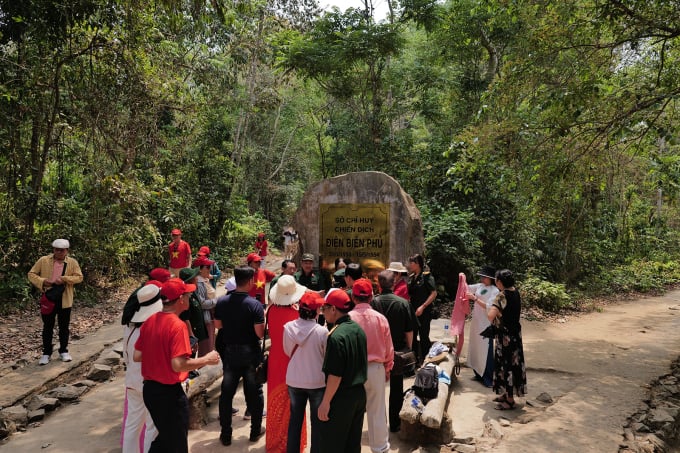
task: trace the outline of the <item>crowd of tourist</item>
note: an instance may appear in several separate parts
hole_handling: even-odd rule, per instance
[[[396,261],[385,267],[377,260],[365,265],[343,258],[335,259],[335,270],[316,269],[314,254],[302,253],[299,271],[293,259],[284,259],[279,276],[264,267],[268,246],[264,233],[258,234],[253,251],[226,281],[226,295],[216,296],[221,274],[208,246],[202,246],[193,261],[189,244],[181,239],[182,231],[174,228],[168,250],[168,265],[150,270],[148,280],[132,293],[123,311],[125,379],[126,390],[122,442],[123,452],[187,452],[189,406],[182,383],[199,375],[201,367],[221,363],[223,372],[219,402],[220,441],[225,447],[232,444],[232,416],[239,411],[232,402],[241,380],[246,403],[244,419],[250,419],[250,442],[255,442],[266,435],[266,452],[304,452],[310,438],[309,452],[360,452],[364,415],[367,420],[369,445],[372,452],[390,451],[390,434],[401,431],[399,413],[403,399],[404,371],[394,368],[395,354],[413,350],[422,365],[430,348],[430,325],[437,288],[421,254],[410,256],[406,266]],[[461,354],[463,325],[473,303],[467,363],[478,380],[496,393],[497,410],[512,410],[516,404],[515,398],[526,394],[526,377],[520,323],[521,302],[512,272],[483,266],[478,273],[481,282],[467,286],[463,273],[459,285],[460,306],[454,307],[451,335],[458,335]],[[69,242],[60,238],[53,242],[53,254],[41,258],[29,272],[29,280],[42,292],[45,305],[41,365],[48,364],[52,351],[52,332],[56,318],[59,323],[60,356],[63,361],[72,360],[68,352],[68,325],[74,285],[83,281],[78,263],[68,256]],[[263,387],[255,373],[262,360],[264,336],[270,338],[265,400]],[[305,413],[309,402],[309,427]]]

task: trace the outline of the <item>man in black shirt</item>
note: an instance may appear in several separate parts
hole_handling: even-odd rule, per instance
[[[265,433],[262,424],[264,401],[260,387],[255,381],[255,368],[260,363],[262,354],[259,340],[264,336],[265,324],[263,304],[247,294],[254,284],[254,270],[246,265],[233,269],[237,288],[233,293],[220,297],[215,308],[215,325],[220,330],[223,364],[223,376],[219,406],[221,430],[220,440],[223,445],[230,445],[232,433],[232,404],[239,380],[243,377],[243,387],[247,405],[252,417],[251,422],[250,441],[255,442]]]

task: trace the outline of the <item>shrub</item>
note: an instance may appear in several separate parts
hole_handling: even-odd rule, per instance
[[[572,298],[567,292],[564,284],[552,283],[545,280],[537,276],[529,275],[522,282],[520,287],[523,303],[527,306],[533,306],[548,311],[555,312],[572,307],[573,303]]]
[[[640,292],[663,291],[667,285],[674,284],[680,282],[680,261],[671,261],[664,262],[645,260],[634,260],[630,263],[613,268],[608,274],[602,276],[605,291],[610,293],[619,292],[639,291]]]

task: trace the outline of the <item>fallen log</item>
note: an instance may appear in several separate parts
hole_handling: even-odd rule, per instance
[[[199,370],[199,375],[188,381],[186,389],[187,397],[189,400],[189,429],[201,429],[208,421],[206,390],[217,380],[222,377],[222,363],[218,364],[205,366]]]
[[[416,397],[414,393],[410,392],[406,394],[399,414],[401,419],[411,425],[420,424],[427,428],[438,430],[442,428],[442,424],[446,417],[446,408],[450,391],[450,385],[440,380],[439,384],[437,397],[430,400],[423,407],[422,402],[417,404],[420,399]],[[442,361],[437,364],[448,375],[453,379],[453,370],[455,363],[455,354],[449,353]],[[427,430],[417,429],[414,433],[423,433],[427,434]],[[450,422],[445,424],[450,429]]]
[[[425,406],[420,418],[421,423],[427,427],[432,428],[439,428],[442,422],[444,411],[445,413],[449,395],[450,385],[445,383],[440,380],[437,397],[429,401]],[[455,363],[455,354],[448,353],[444,360],[437,364],[448,375],[453,379],[453,370]]]

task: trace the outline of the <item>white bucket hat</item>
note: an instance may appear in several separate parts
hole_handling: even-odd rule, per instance
[[[161,311],[163,307],[160,294],[160,288],[154,284],[149,284],[138,290],[136,295],[138,302],[137,310],[130,321],[133,323],[141,323],[147,320],[152,315]]]
[[[407,273],[408,271],[406,267],[400,262],[391,262],[387,270],[389,271],[401,273]]]
[[[271,290],[269,296],[270,301],[275,305],[288,306],[299,301],[306,291],[307,288],[297,283],[292,275],[283,275],[278,280],[275,286]]]
[[[70,248],[70,244],[68,240],[64,239],[56,239],[51,244],[53,248],[64,249],[68,249]]]

